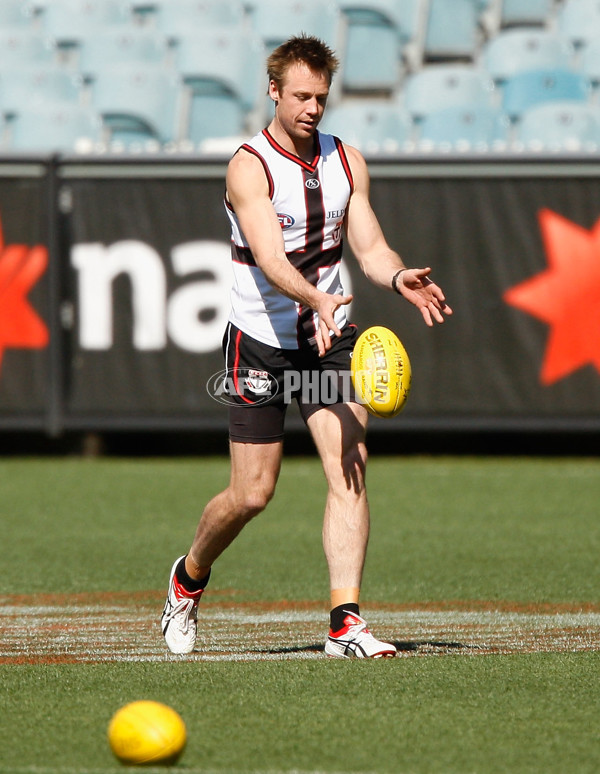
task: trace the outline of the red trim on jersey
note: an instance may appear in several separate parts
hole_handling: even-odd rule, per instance
[[[234,366],[233,377],[236,394],[240,398],[247,403],[252,404],[252,401],[245,397],[243,391],[240,391],[239,386],[238,371],[240,358],[239,343],[242,335],[242,331],[238,330],[235,341],[235,349]]]
[[[314,173],[321,155],[320,143],[319,141],[318,134],[315,135],[315,155],[311,164],[305,161],[283,148],[270,134],[267,129],[263,129],[262,133],[274,150],[275,150],[286,158],[298,164],[305,169],[312,173]]]
[[[272,199],[274,192],[274,183],[269,169],[266,161],[258,151],[257,151],[251,146],[247,144],[243,144],[241,148],[254,155],[259,159],[264,169],[267,178],[269,189],[269,198]]]
[[[354,185],[352,173],[342,141],[338,137],[334,137],[335,142],[339,153],[341,162],[344,170],[348,179],[352,193],[354,190]]]

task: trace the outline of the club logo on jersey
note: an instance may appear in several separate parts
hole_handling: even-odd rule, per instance
[[[295,223],[295,219],[290,215],[283,213],[276,213],[282,230],[290,229]]]
[[[320,187],[320,181],[316,178],[308,178],[305,183],[305,187],[312,190]]]

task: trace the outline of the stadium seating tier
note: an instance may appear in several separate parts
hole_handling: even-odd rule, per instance
[[[341,65],[334,84],[323,129],[331,129],[369,154],[407,152],[412,148],[451,149],[513,147],[512,142],[533,147],[592,148],[600,93],[600,0],[292,0],[283,4],[277,0],[2,0],[0,7],[0,101],[2,150],[45,149],[65,150],[71,146],[93,148],[113,140],[126,149],[148,138],[160,146],[192,148],[226,147],[252,134],[268,122],[274,111],[268,99],[264,61],[270,50],[291,34],[303,32],[319,36],[336,49]],[[53,127],[51,132],[39,117],[46,114]],[[72,132],[64,126],[70,119],[74,124]],[[87,130],[89,143],[80,143]]]

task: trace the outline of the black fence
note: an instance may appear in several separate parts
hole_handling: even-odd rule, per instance
[[[230,274],[229,234],[223,203],[225,163],[163,157],[154,159],[53,158],[0,160],[0,430],[33,430],[54,437],[66,432],[221,430],[226,427],[226,408],[207,394],[207,381],[222,368],[221,337],[228,313]],[[405,411],[393,421],[374,420],[376,430],[463,431],[600,431],[600,161],[571,157],[529,159],[413,157],[371,162],[371,200],[389,241],[411,266],[431,266],[456,313],[444,325],[428,329],[416,311],[399,297],[368,284],[348,250],[345,262],[345,282],[355,295],[350,315],[360,328],[380,323],[394,329],[408,349],[413,368],[413,388]],[[298,416],[291,411],[290,428],[298,427]]]

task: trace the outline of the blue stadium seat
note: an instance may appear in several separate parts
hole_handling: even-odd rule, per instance
[[[3,0],[0,3],[0,29],[21,28],[31,27],[33,19],[33,9],[29,3],[22,0]]]
[[[350,15],[355,14],[360,18],[362,16],[367,23],[372,18],[377,21],[383,22],[388,26],[394,29],[397,35],[401,38],[402,32],[403,16],[401,8],[403,4],[398,2],[398,0],[337,0],[337,4],[344,14]]]
[[[239,100],[228,93],[215,88],[213,93],[198,93],[190,103],[189,116],[185,133],[185,139],[192,141],[195,145],[199,145],[208,140],[219,138],[249,136],[246,126],[245,113]]]
[[[427,22],[427,7],[423,0],[405,0],[397,3],[397,18],[400,30],[401,39],[406,42],[415,40],[423,36]]]
[[[118,64],[166,64],[168,51],[166,39],[158,33],[144,29],[137,29],[133,27],[104,28],[92,36],[81,38],[78,62],[78,69],[87,76],[91,77],[106,66],[112,67]]]
[[[52,0],[45,5],[41,15],[43,30],[55,43],[59,47],[65,48],[78,46],[82,40],[91,37],[107,26],[132,24],[133,20],[131,8],[125,0],[67,0]]]
[[[171,39],[176,39],[183,35],[188,35],[192,32],[201,31],[206,27],[238,27],[244,24],[246,16],[245,8],[241,0],[156,0],[155,7],[155,14],[156,28]]]
[[[547,103],[535,106],[524,112],[516,128],[516,138],[528,146],[537,146],[548,149],[577,149],[587,146],[596,147],[600,146],[600,107],[584,103],[566,102]]]
[[[423,121],[420,127],[419,140],[426,141],[442,146],[448,145],[458,149],[488,148],[497,142],[507,142],[509,138],[508,133],[508,121],[499,110],[491,107],[479,106],[470,107],[454,106],[431,112]]]
[[[371,25],[351,25],[348,30],[347,43],[343,61],[342,74],[342,87],[344,92],[393,92],[398,86],[401,80],[402,66],[401,44],[393,32],[383,26]]]
[[[288,39],[293,34],[304,33],[317,36],[334,49],[338,51],[342,39],[343,27],[342,13],[337,4],[331,0],[296,0],[282,3],[281,0],[249,0],[248,4],[252,26],[255,31],[260,37],[269,51]]]
[[[568,100],[585,102],[589,98],[590,88],[587,79],[581,74],[565,70],[541,70],[518,73],[508,80],[503,87],[502,104],[503,109],[513,120],[522,115],[524,111],[539,103]]]
[[[479,11],[476,0],[430,0],[429,11],[423,54],[425,60],[447,60],[452,59],[473,60],[480,42],[480,36],[478,20],[479,16]]]
[[[327,109],[320,128],[323,132],[339,136],[342,140],[366,153],[395,152],[406,142],[412,138],[413,127],[410,115],[398,104],[390,101],[352,98]]]
[[[600,37],[600,3],[596,0],[565,0],[557,15],[557,26],[559,32],[576,46],[582,46]]]
[[[32,104],[41,104],[63,102],[75,105],[80,103],[82,92],[82,83],[79,75],[72,73],[57,65],[47,64],[43,66],[22,66],[5,69],[0,64],[0,110],[5,114],[13,114]]]
[[[502,27],[529,25],[541,26],[545,26],[551,17],[554,7],[553,0],[501,0],[500,23]]]
[[[432,112],[451,106],[492,106],[494,86],[488,75],[470,65],[429,65],[408,77],[403,90],[404,105],[416,120],[420,120]]]
[[[428,16],[428,4],[426,0],[403,0],[397,3],[397,15],[403,58],[409,71],[414,71],[420,67],[422,63],[424,42]]]
[[[402,58],[401,54],[402,48],[397,12],[398,5],[395,0],[340,0],[340,6],[347,20],[346,43],[343,56],[342,83],[345,92],[360,91],[394,91],[400,82]]]
[[[587,43],[581,54],[579,70],[582,74],[586,76],[595,90],[600,86],[600,37]]]
[[[251,111],[264,104],[267,82],[265,68],[265,52],[263,44],[259,37],[239,27],[233,28],[207,28],[179,38],[175,52],[175,66],[183,81],[188,84],[195,94],[207,93],[208,96],[214,95],[215,84],[231,94],[235,95],[245,110]]]
[[[154,24],[154,18],[158,10],[159,0],[128,0],[129,8],[133,16],[134,23],[147,24]]]
[[[13,67],[11,68],[25,67],[35,64],[50,64],[55,62],[55,50],[46,37],[37,31],[14,29],[8,30],[0,30],[0,38],[1,66],[4,68]]]
[[[484,46],[482,53],[481,64],[496,82],[501,82],[522,71],[537,69],[568,69],[572,60],[573,50],[567,42],[552,32],[545,30],[521,28],[501,31]]]
[[[160,65],[145,64],[141,66],[119,65],[104,68],[96,73],[92,87],[92,107],[102,115],[105,126],[110,130],[112,139],[121,141],[127,144],[147,139],[154,139],[162,143],[177,139],[179,116],[178,112],[180,87],[179,80]]]
[[[76,149],[77,143],[83,141],[94,142],[102,139],[102,126],[99,116],[90,109],[62,102],[57,104],[31,105],[22,109],[11,123],[9,147],[15,150],[37,152],[72,152]]]

